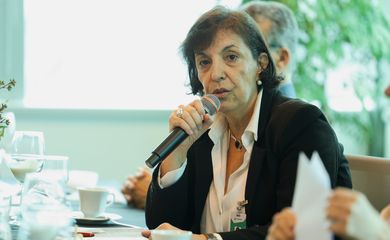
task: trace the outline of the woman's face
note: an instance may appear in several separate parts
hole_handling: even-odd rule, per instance
[[[221,102],[221,106],[220,111],[225,112],[233,111],[239,109],[245,111],[254,104],[257,94],[257,87],[256,82],[259,72],[258,61],[253,58],[250,50],[241,37],[229,30],[219,30],[216,36],[210,47],[199,52],[195,52],[195,59],[198,76],[204,88],[205,94],[215,94]]]

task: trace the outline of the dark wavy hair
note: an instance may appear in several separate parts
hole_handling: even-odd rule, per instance
[[[241,37],[250,50],[253,57],[256,61],[261,53],[265,53],[268,55],[269,61],[268,67],[259,74],[263,84],[258,87],[258,92],[262,87],[269,88],[274,88],[280,83],[281,78],[276,76],[275,67],[268,48],[254,20],[246,13],[242,11],[232,10],[221,6],[217,6],[202,15],[191,28],[181,46],[181,53],[188,66],[189,80],[189,84],[192,94],[203,96],[204,92],[203,87],[198,77],[195,60],[195,52],[198,52],[208,48],[212,43],[216,35],[219,30],[230,30]]]

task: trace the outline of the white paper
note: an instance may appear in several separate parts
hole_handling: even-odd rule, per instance
[[[298,165],[297,176],[293,200],[292,208],[297,217],[297,223],[295,229],[296,240],[332,240],[332,233],[328,230],[329,224],[325,213],[327,198],[329,196],[331,189],[329,176],[317,152],[313,152],[310,162],[304,153],[300,153],[298,161]]]

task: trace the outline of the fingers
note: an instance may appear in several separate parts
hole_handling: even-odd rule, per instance
[[[197,132],[203,130],[204,126],[203,127],[203,122],[206,115],[203,106],[199,100],[195,100],[190,104],[185,106],[180,104],[179,109],[182,109],[182,113],[181,111],[179,115],[177,111],[173,112],[170,119],[171,129],[178,127],[182,128],[186,133],[190,135],[194,134],[194,132]]]
[[[330,230],[336,234],[341,236],[346,234],[347,229],[348,221],[351,215],[352,209],[353,206],[359,196],[359,193],[349,190],[341,188],[336,188],[328,198],[328,205],[326,211],[326,216],[330,221]]]
[[[331,222],[329,229],[330,231],[339,236],[345,236],[347,231],[347,222],[339,221],[334,221],[336,222]]]
[[[132,187],[129,181],[126,180],[121,190],[122,193],[126,200],[128,204],[130,204],[132,200],[131,193],[131,187]]]
[[[385,220],[385,221],[389,221],[390,219],[390,204],[388,205],[383,209],[382,210],[380,214],[381,218]]]
[[[149,238],[151,234],[151,231],[149,230],[145,230],[141,232],[142,236],[146,238]]]
[[[294,229],[296,222],[295,214],[289,209],[284,209],[283,211],[274,215],[272,224],[268,232],[268,239],[273,240],[290,240],[294,239]]]
[[[161,224],[156,228],[154,229],[161,230],[182,230],[168,223],[163,223]],[[146,231],[142,231],[141,233],[143,237],[151,239],[151,230],[144,230]]]
[[[170,224],[165,222],[165,223],[160,224],[156,229],[165,230],[179,230],[181,229],[177,228]]]
[[[352,206],[356,201],[359,195],[359,193],[348,190],[342,189],[343,188],[339,188],[335,190],[334,190],[332,194],[329,196],[328,201],[327,214],[330,214],[330,217],[338,217],[338,216],[343,218],[345,217],[341,215],[348,214],[350,214]]]
[[[152,177],[150,172],[146,170],[143,175],[142,177],[136,176],[129,176],[125,182],[121,190],[128,204],[132,205],[137,208],[141,208],[141,209],[145,208],[147,192],[151,181]]]
[[[121,192],[125,194],[130,192],[133,187],[133,183],[128,180],[126,180],[123,185],[121,191]]]
[[[135,177],[139,179],[151,174],[149,169],[145,167],[140,167],[137,172],[136,171]]]
[[[126,181],[124,183],[122,187],[121,191],[127,202],[129,205],[132,202],[133,198],[132,199],[134,185],[134,181],[131,180],[132,177],[128,177]]]

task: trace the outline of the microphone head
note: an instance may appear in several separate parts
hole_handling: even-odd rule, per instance
[[[220,102],[218,98],[214,95],[213,94],[209,94],[204,96],[201,98],[201,101],[205,110],[208,114],[213,115],[219,110],[220,106]]]

